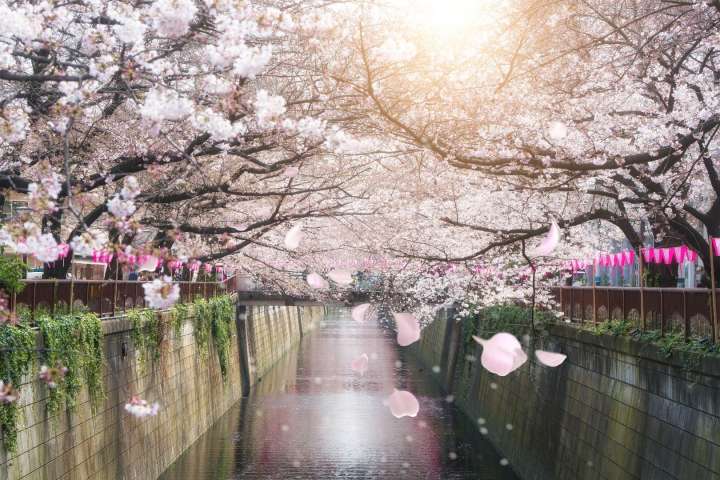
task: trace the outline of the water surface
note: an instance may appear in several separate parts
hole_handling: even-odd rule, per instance
[[[338,309],[325,320],[320,328],[304,339],[299,347],[289,352],[268,375],[261,380],[250,396],[235,406],[204,435],[162,476],[162,480],[307,479],[509,479],[517,478],[493,448],[478,431],[478,425],[463,415],[440,391],[432,378],[434,374],[397,347],[391,333],[374,324],[361,325],[351,321],[348,310]],[[416,418],[395,419],[383,402],[394,388],[409,390],[419,398],[420,412]],[[362,377],[350,370],[351,360],[364,352],[370,356],[369,371]]]

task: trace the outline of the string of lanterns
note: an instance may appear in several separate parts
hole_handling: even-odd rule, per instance
[[[166,265],[171,272],[176,272],[186,268],[192,272],[197,272],[202,267],[207,274],[211,273],[214,267],[217,273],[223,273],[223,266],[220,264],[203,263],[197,260],[185,261],[177,259],[171,259],[166,261]],[[162,258],[147,254],[128,254],[120,252],[116,254],[118,262],[130,265],[145,265],[154,258],[156,260],[153,271],[162,266],[163,262]],[[92,259],[94,262],[108,264],[115,258],[115,252],[107,250],[95,250],[92,254]]]
[[[681,264],[685,262],[695,263],[697,259],[698,255],[696,251],[690,249],[685,245],[667,247],[644,247],[640,249],[643,261],[647,264],[662,264],[669,265],[675,263]],[[613,253],[598,253],[591,259],[586,259],[582,260],[574,259],[566,262],[565,268],[573,272],[584,269],[589,266],[614,267],[623,267],[627,265],[632,265],[635,263],[636,253],[634,250],[624,250],[624,251]],[[720,238],[711,238],[711,243],[715,256],[720,256]]]

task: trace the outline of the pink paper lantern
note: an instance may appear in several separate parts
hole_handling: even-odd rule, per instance
[[[662,262],[666,265],[670,265],[673,261],[673,252],[671,248],[663,248],[661,249],[662,258]]]
[[[640,249],[645,263],[651,263],[653,258],[653,256],[652,249],[648,247]]]
[[[688,249],[686,256],[687,261],[694,263],[697,259],[697,252]]]
[[[672,249],[674,256],[675,262],[679,263],[683,263],[687,254],[688,249],[687,246],[684,245],[680,246],[672,247]]]
[[[625,266],[625,260],[623,252],[619,252],[614,254],[615,260],[615,265],[621,267]]]
[[[653,263],[657,263],[658,264],[662,263],[662,253],[660,248],[653,248]]]
[[[624,260],[626,265],[631,265],[634,263],[635,255],[635,251],[633,250],[627,250],[623,252]]]
[[[206,263],[204,266],[205,272],[209,274],[210,273],[212,269],[212,265]]]
[[[720,238],[711,238],[714,254],[716,256],[720,256]]]

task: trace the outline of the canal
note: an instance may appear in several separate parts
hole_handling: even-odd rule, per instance
[[[359,324],[351,320],[348,309],[337,309],[328,316],[319,329],[304,338],[300,345],[289,353],[254,388],[250,396],[235,406],[171,466],[160,479],[167,480],[284,479],[516,479],[509,465],[483,436],[477,419],[469,419],[454,406],[452,398],[443,396],[433,379],[434,374],[397,347],[394,336],[374,323]],[[394,418],[383,401],[394,388],[408,390],[417,395],[421,411],[416,418]],[[363,377],[350,369],[351,360],[363,353],[369,356],[369,368]]]

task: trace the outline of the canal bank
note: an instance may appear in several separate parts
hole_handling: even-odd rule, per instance
[[[540,348],[567,354],[567,360],[559,368],[550,368],[538,363],[526,338],[527,363],[506,377],[497,377],[480,366],[481,347],[461,333],[462,326],[444,311],[424,331],[421,340],[410,349],[429,368],[439,369],[446,392],[454,396],[459,407],[469,416],[480,421],[487,430],[488,437],[523,479],[551,480],[604,479],[700,480],[720,478],[720,362],[711,358],[690,366],[684,359],[668,355],[657,347],[625,337],[595,334],[562,324],[551,327]]]
[[[490,443],[480,434],[474,421],[468,419],[438,387],[437,374],[420,363],[405,349],[397,348],[394,334],[375,323],[359,324],[351,320],[346,309],[337,309],[328,314],[322,326],[281,359],[276,365],[253,389],[250,396],[235,406],[204,435],[162,476],[161,480],[294,479],[399,479],[458,480],[462,479],[509,480],[517,478]],[[416,395],[421,405],[417,418],[394,418],[383,402],[394,388],[409,390]],[[368,354],[369,366],[364,376],[353,372],[350,367],[352,360],[363,353]]]
[[[0,447],[0,480],[72,480],[155,479],[248,391],[251,385],[260,382],[271,366],[319,324],[324,315],[324,307],[315,305],[289,306],[249,305],[232,310],[226,323],[228,331],[221,330],[215,318],[220,310],[208,304],[200,304],[202,312],[194,307],[169,313],[122,317],[102,322],[103,393],[99,402],[93,403],[86,388],[82,387],[73,408],[63,408],[53,414],[48,408],[48,388],[34,375],[27,375],[20,384],[17,451],[11,455]],[[123,409],[133,394],[160,405],[160,412],[156,417],[134,418]],[[38,349],[42,347],[38,335]]]

